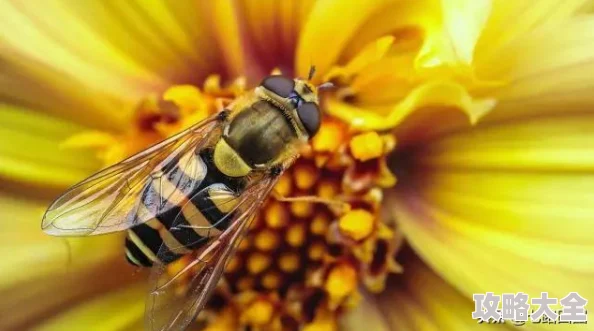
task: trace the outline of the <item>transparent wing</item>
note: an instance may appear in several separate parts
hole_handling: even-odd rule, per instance
[[[51,204],[43,217],[42,228],[47,234],[62,236],[96,235],[124,230],[147,221],[170,205],[162,201],[151,203],[149,210],[142,208],[145,213],[137,211],[142,207],[143,193],[148,185],[154,184],[163,193],[162,181],[170,172],[182,169],[189,173],[200,171],[193,154],[209,141],[213,132],[221,126],[215,115],[147,149],[97,173],[71,188]],[[200,185],[197,181],[193,183],[183,183],[187,186]]]
[[[213,236],[206,245],[192,256],[192,261],[180,271],[175,274],[170,273],[165,264],[158,262],[152,267],[150,280],[151,290],[147,299],[145,319],[147,329],[152,331],[173,330],[183,330],[194,320],[207,303],[223,272],[228,259],[233,255],[237,246],[245,235],[254,215],[270,192],[277,180],[278,176],[268,175],[252,183],[233,203],[234,207],[228,214],[231,219],[219,222],[229,221],[229,225],[226,230],[217,236]],[[164,245],[159,252],[159,261],[166,261],[171,248]],[[170,231],[187,231],[192,229],[176,227],[175,221]]]

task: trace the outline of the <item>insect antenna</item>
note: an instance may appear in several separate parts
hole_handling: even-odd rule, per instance
[[[334,83],[330,82],[326,82],[317,86],[317,89],[320,90],[333,88],[335,87]]]
[[[310,82],[311,80],[315,74],[316,70],[316,69],[315,65],[311,65],[309,70],[308,79]]]

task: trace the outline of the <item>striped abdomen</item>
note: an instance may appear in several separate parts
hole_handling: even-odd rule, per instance
[[[180,160],[172,161],[170,165],[162,170],[162,174],[158,174],[144,187],[141,201],[137,213],[131,217],[151,220],[130,229],[126,242],[126,257],[130,263],[141,266],[151,266],[158,258],[165,263],[173,262],[181,256],[201,247],[211,238],[226,229],[233,217],[233,208],[243,186],[243,179],[229,177],[221,173],[212,162],[212,149],[207,149],[185,156]],[[162,252],[158,254],[163,245]]]

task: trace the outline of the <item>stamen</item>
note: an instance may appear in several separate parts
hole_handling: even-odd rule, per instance
[[[293,168],[293,175],[295,183],[298,188],[302,190],[307,190],[313,187],[318,178],[318,171],[316,167],[312,164],[306,163],[298,163]]]
[[[281,284],[281,277],[278,272],[276,272],[272,271],[267,273],[263,276],[261,280],[262,286],[270,290],[277,289]]]
[[[248,291],[254,288],[255,282],[254,278],[249,276],[244,276],[237,281],[236,284],[238,290],[243,292],[244,291]]]
[[[292,246],[294,247],[298,247],[304,244],[305,240],[306,231],[305,230],[305,226],[302,224],[293,224],[295,225],[291,225],[287,231],[286,238],[287,243]]]
[[[296,253],[284,253],[280,258],[278,263],[281,270],[285,272],[290,273],[294,272],[299,269],[300,265],[300,258],[298,254]]]
[[[240,267],[241,265],[241,261],[239,257],[238,256],[235,256],[231,257],[228,263],[225,268],[225,272],[230,273],[237,271]]]
[[[350,148],[351,152],[356,159],[362,161],[367,161],[376,158],[380,157],[383,153],[383,141],[379,135],[374,131],[358,135],[352,138],[350,142]]]
[[[340,264],[331,269],[325,284],[325,288],[333,302],[337,303],[345,298],[352,293],[353,293],[357,285],[357,271],[349,264]]]
[[[322,242],[318,242],[311,244],[308,251],[308,256],[311,260],[316,261],[317,261],[321,260],[324,256],[326,252],[326,244]]]
[[[335,197],[338,193],[340,189],[339,185],[337,182],[330,180],[323,180],[318,184],[317,191],[317,195],[322,198],[327,199],[331,199]]]
[[[361,240],[365,238],[370,235],[374,227],[374,218],[372,214],[367,211],[363,209],[356,209],[346,213],[340,218],[339,223],[339,228],[342,233],[347,236],[357,241]]]
[[[292,192],[292,180],[289,174],[285,172],[278,180],[276,185],[275,186],[274,190],[278,195],[283,196],[290,196]]]
[[[304,218],[308,217],[312,215],[314,211],[314,207],[313,203],[304,201],[296,201],[291,203],[291,211],[294,216]]]
[[[346,129],[344,125],[337,121],[323,121],[323,122],[318,132],[312,140],[312,145],[314,150],[318,152],[333,152],[337,150],[343,141],[346,131]]]
[[[288,223],[289,216],[287,211],[284,206],[280,203],[275,201],[270,201],[265,211],[264,219],[267,225],[271,228],[276,229],[281,228]]]
[[[242,322],[253,325],[264,325],[268,323],[272,318],[274,312],[274,308],[272,304],[268,301],[264,299],[257,299],[244,311],[241,317]]]
[[[239,245],[237,249],[239,252],[248,250],[251,246],[251,238],[249,237],[245,237],[247,238],[243,238],[243,239]]]
[[[270,256],[260,253],[252,253],[252,255],[248,258],[247,263],[247,267],[248,271],[252,274],[258,274],[265,270],[271,264],[271,260]]]
[[[315,235],[325,235],[329,226],[330,220],[326,213],[318,213],[313,219],[311,222],[310,227],[310,231]]]
[[[278,234],[275,230],[266,229],[260,232],[255,236],[254,245],[257,248],[263,251],[271,251],[279,246],[279,240]]]

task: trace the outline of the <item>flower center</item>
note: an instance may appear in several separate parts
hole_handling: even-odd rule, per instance
[[[349,211],[339,210],[329,205],[304,201],[283,202],[271,197],[266,201],[253,222],[248,234],[227,266],[222,280],[201,318],[206,319],[212,330],[227,326],[249,326],[274,330],[303,325],[335,325],[339,314],[356,304],[362,287],[372,291],[382,291],[387,273],[401,271],[392,257],[398,248],[395,231],[380,221],[379,215],[382,198],[382,189],[395,185],[395,179],[386,166],[386,155],[394,148],[395,142],[391,136],[383,136],[375,132],[353,133],[344,122],[328,116],[323,119],[321,127],[308,148],[289,170],[283,174],[275,188],[278,195],[285,197],[311,196],[346,202],[352,207]],[[171,87],[161,95],[148,97],[137,108],[131,129],[121,134],[84,133],[105,164],[112,164],[215,113],[226,103],[245,92],[242,78],[222,88],[216,76],[208,78],[202,89],[187,85]],[[181,258],[169,267],[175,270],[188,261]],[[80,141],[80,135],[70,141]]]

